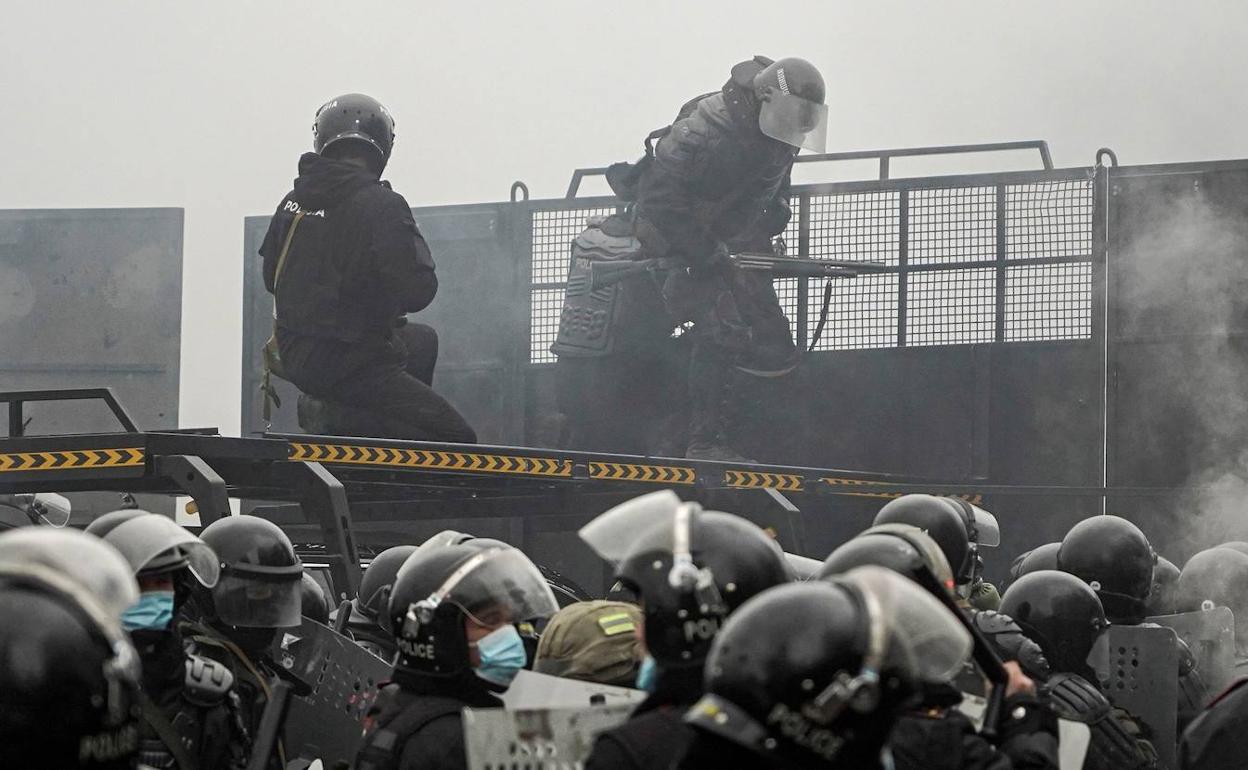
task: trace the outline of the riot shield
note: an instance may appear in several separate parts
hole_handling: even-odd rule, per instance
[[[1123,709],[1144,723],[1152,731],[1152,742],[1164,767],[1176,767],[1179,653],[1176,634],[1169,628],[1158,626],[1111,625],[1106,631],[1089,657],[1089,661],[1096,673],[1105,696],[1116,707]]]
[[[548,709],[511,711],[500,709],[464,709],[463,716],[467,759],[469,770],[496,770],[501,767],[529,770],[568,770],[582,767],[590,752],[597,734],[623,723],[633,710],[630,704],[572,709]]]
[[[1210,693],[1220,693],[1235,677],[1235,654],[1234,620],[1232,611],[1225,607],[1216,607],[1209,610],[1151,617],[1146,621],[1170,628],[1186,643],[1195,659],[1197,670]]]
[[[337,760],[352,762],[362,737],[362,720],[377,695],[379,683],[389,678],[391,666],[328,627],[304,617],[301,627],[284,633],[276,658],[285,669],[288,676],[303,685],[302,694],[291,701],[284,733],[285,750],[288,758],[321,759],[324,766],[331,767]]]
[[[507,710],[577,709],[595,705],[611,706],[618,705],[636,706],[648,696],[645,691],[549,675],[522,669],[505,692],[500,696]]]

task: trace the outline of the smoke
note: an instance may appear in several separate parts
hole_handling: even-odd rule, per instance
[[[1109,381],[1117,396],[1114,426],[1118,459],[1114,482],[1121,485],[1185,487],[1185,491],[1151,513],[1152,525],[1145,527],[1160,549],[1173,548],[1184,555],[1229,539],[1241,539],[1248,534],[1248,346],[1248,282],[1245,278],[1245,258],[1248,254],[1248,176],[1241,172],[1215,172],[1197,176],[1151,177],[1115,184],[1110,194],[1125,196],[1121,203],[1119,253],[1110,253],[1110,304],[1119,311],[1117,329],[1111,312],[1110,331],[1119,365]]]

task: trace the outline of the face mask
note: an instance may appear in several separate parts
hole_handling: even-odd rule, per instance
[[[648,692],[653,692],[656,686],[657,672],[657,664],[655,659],[651,655],[646,654],[639,668],[636,679],[636,688]]]
[[[514,626],[506,625],[493,631],[475,643],[469,643],[478,649],[480,662],[474,673],[482,679],[499,686],[508,686],[527,662],[527,655],[522,639]]]
[[[173,617],[174,607],[174,591],[154,591],[142,593],[137,602],[124,611],[121,618],[123,628],[128,631],[141,630],[164,630],[169,627]]]

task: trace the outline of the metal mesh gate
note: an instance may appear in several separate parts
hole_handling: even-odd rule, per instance
[[[827,325],[816,350],[836,350],[1082,339],[1092,336],[1092,185],[1090,168],[794,187],[791,205],[795,214],[784,236],[790,253],[809,258],[884,262],[890,269],[885,273],[832,282]],[[531,202],[530,363],[546,363],[555,360],[549,350],[557,331],[572,239],[583,229],[587,217],[612,213],[618,208],[612,198]],[[777,294],[801,346],[813,335],[828,279],[787,278],[776,281]]]

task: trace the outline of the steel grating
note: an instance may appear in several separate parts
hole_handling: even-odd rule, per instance
[[[816,350],[840,350],[935,345],[1086,339],[1092,334],[1092,180],[1077,178],[998,182],[990,175],[977,177],[971,185],[930,187],[886,181],[877,189],[828,192],[829,187],[793,188],[793,218],[783,235],[789,254],[811,258],[875,261],[890,266],[894,272],[832,281],[828,320]],[[567,265],[568,245],[590,215],[612,213],[609,207],[533,211],[531,362],[549,362],[555,359],[548,349],[555,337]],[[777,279],[776,293],[795,333],[804,325],[806,340],[814,336],[827,279]],[[805,224],[805,250],[800,235]]]
[[[994,267],[928,271],[912,273],[909,277],[907,311],[906,340],[908,346],[941,345],[993,342],[995,335],[996,309],[996,272]]]
[[[1091,262],[1077,262],[1046,265],[1009,266],[1006,270],[1005,322],[1005,341],[1065,340],[1090,338],[1092,330],[1091,295],[1092,285]]]
[[[898,274],[863,275],[853,280],[831,280],[832,294],[829,306],[828,320],[823,333],[813,350],[840,350],[895,347],[897,342],[898,310]],[[811,280],[808,291],[807,339],[812,339],[817,326],[827,279]]]
[[[911,266],[957,262],[990,261],[996,259],[996,188],[983,186],[977,187],[922,189],[913,191],[910,196],[909,217],[908,261]]]

